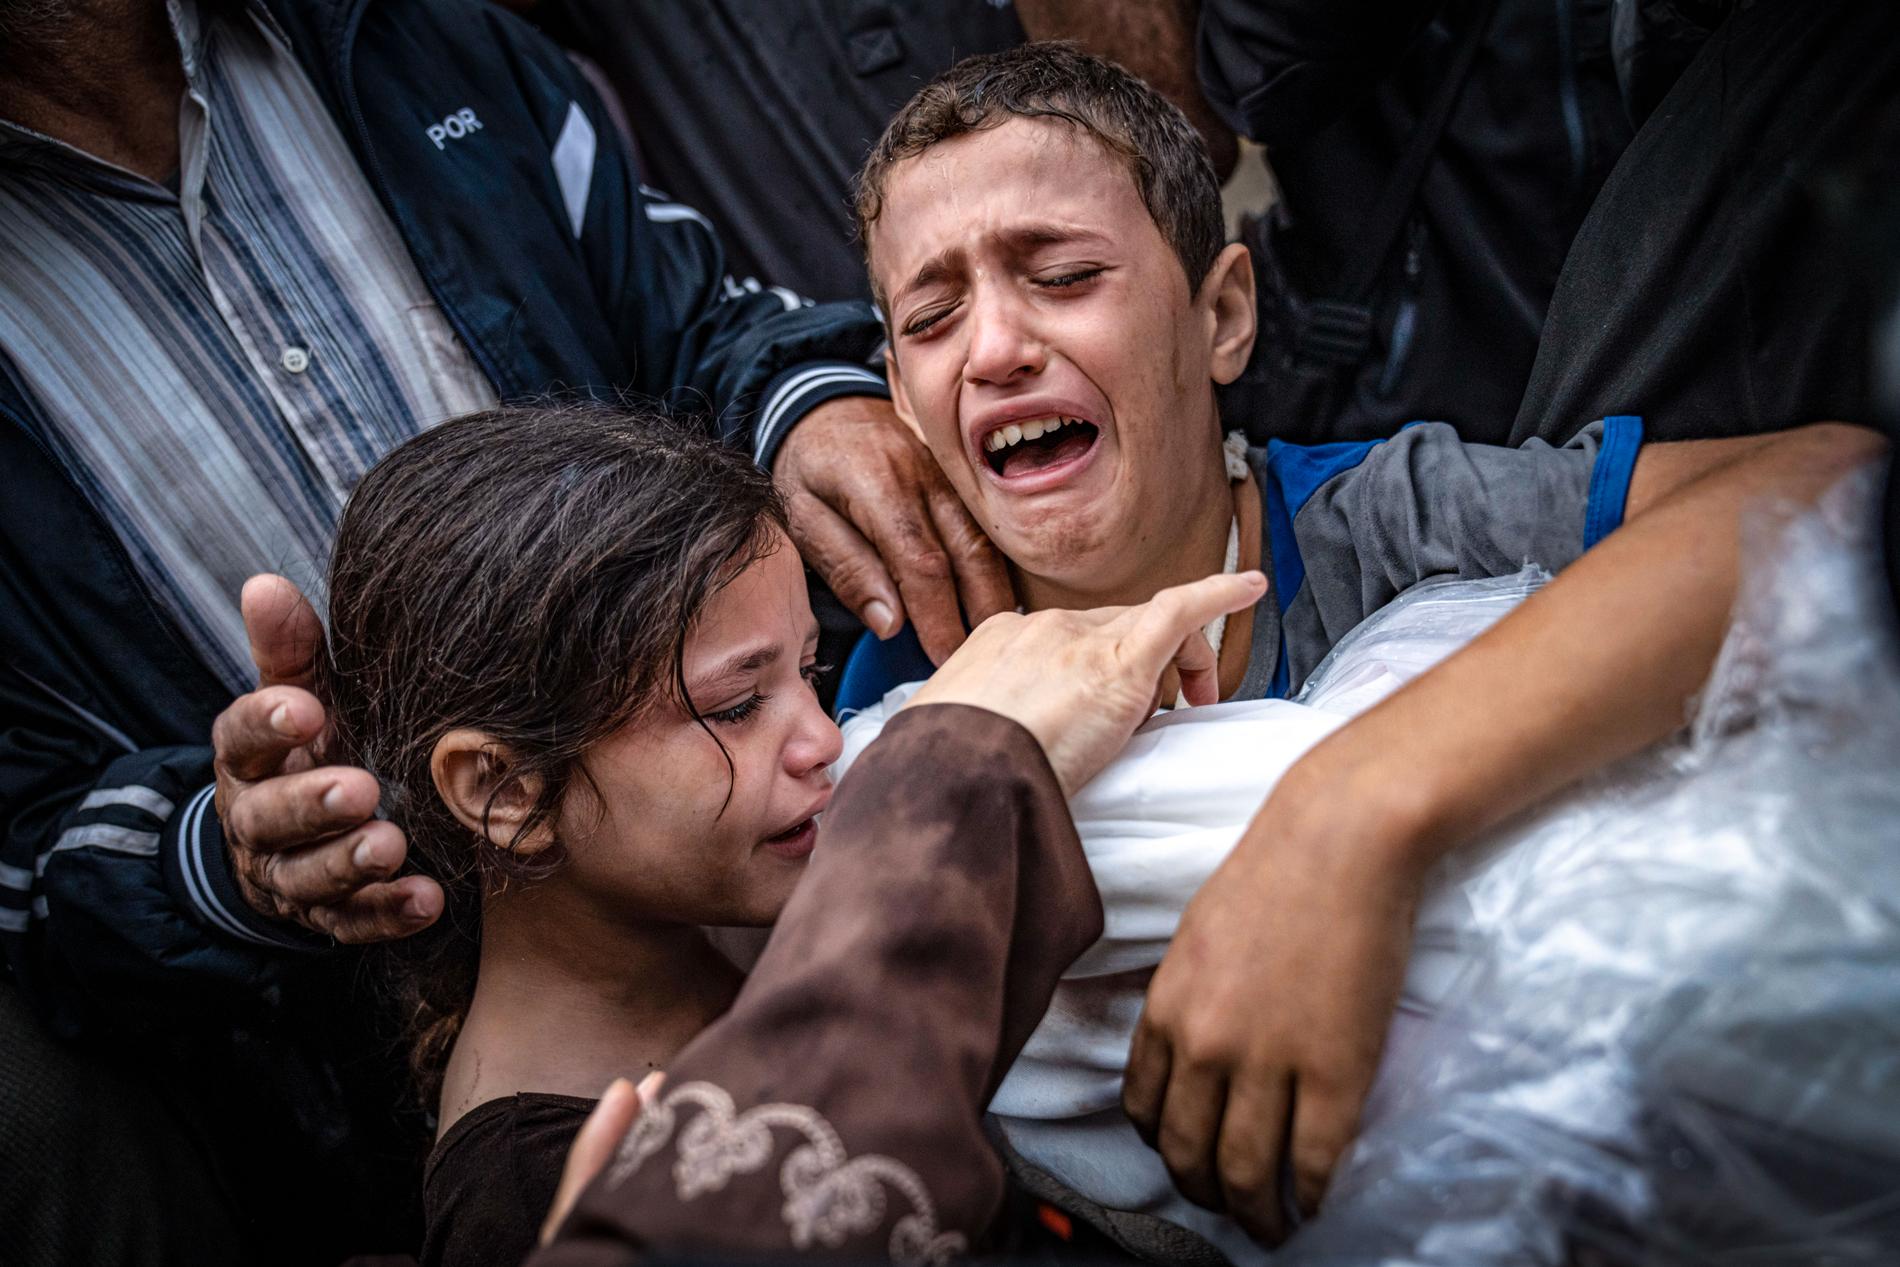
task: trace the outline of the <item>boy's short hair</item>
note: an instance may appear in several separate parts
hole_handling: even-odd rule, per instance
[[[871,230],[883,211],[884,186],[892,167],[943,141],[1000,125],[1013,117],[1061,119],[1088,134],[1128,165],[1149,214],[1182,263],[1191,291],[1197,289],[1226,243],[1218,182],[1203,138],[1182,112],[1145,82],[1113,62],[1084,52],[1068,42],[1038,42],[997,53],[970,56],[930,81],[897,112],[867,157],[856,182],[855,207],[868,268]]]

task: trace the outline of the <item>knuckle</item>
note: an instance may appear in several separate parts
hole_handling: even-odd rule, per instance
[[[363,871],[376,868],[359,869],[355,861],[355,851],[364,838],[359,834],[352,834],[320,847],[323,855],[322,871],[331,892],[344,892],[359,886],[363,881]]]
[[[1227,1068],[1237,1063],[1235,1046],[1223,1023],[1196,1016],[1190,1018],[1178,1027],[1176,1045],[1180,1060],[1189,1068],[1212,1069]]]
[[[273,907],[272,914],[283,915],[283,877],[279,873],[283,868],[283,860],[274,853],[251,853],[248,870],[258,890]]]
[[[1020,613],[1012,611],[1005,611],[992,614],[979,623],[972,636],[980,634],[987,639],[999,639],[1007,636],[1029,618]]]
[[[1171,1120],[1164,1118],[1156,1133],[1156,1148],[1173,1176],[1179,1181],[1185,1180],[1191,1182],[1198,1179],[1202,1153],[1200,1141]]]
[[[1221,1182],[1230,1199],[1238,1202],[1260,1197],[1272,1191],[1275,1173],[1269,1158],[1259,1149],[1246,1144],[1230,1143],[1224,1135],[1217,1161]]]
[[[241,866],[254,867],[263,855],[254,842],[258,815],[255,808],[255,798],[246,791],[234,795],[219,821],[225,835],[227,846]]]
[[[1296,1140],[1290,1152],[1289,1162],[1296,1188],[1304,1201],[1315,1201],[1328,1185],[1337,1163],[1344,1150],[1343,1144],[1332,1141]]]
[[[858,555],[840,555],[827,560],[814,560],[815,565],[836,596],[848,606],[855,607],[872,596],[872,568]]]
[[[902,571],[916,576],[932,578],[949,578],[952,573],[950,557],[944,549],[921,538],[917,537],[905,539],[894,560]]]
[[[381,911],[340,919],[332,935],[341,943],[359,945],[390,940],[400,935],[401,928],[392,917]]]

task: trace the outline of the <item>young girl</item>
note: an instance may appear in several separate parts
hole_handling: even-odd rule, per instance
[[[426,1174],[427,1262],[519,1261],[547,1209],[570,1138],[610,1079],[658,1069],[732,1002],[743,976],[707,939],[703,926],[769,925],[783,907],[811,852],[840,736],[811,691],[818,631],[771,479],[742,456],[640,416],[503,411],[458,420],[407,444],[369,474],[351,500],[339,530],[330,579],[331,660],[323,684],[342,750],[380,776],[386,813],[406,827],[414,859],[448,894],[444,918],[402,947],[397,981],[423,1091],[439,1098],[439,1137]]]
[[[1265,578],[1217,577],[1124,613],[1052,613],[986,628],[946,665],[907,739],[923,763],[952,762],[914,791],[897,763],[838,808],[829,851],[742,992],[743,976],[708,940],[705,927],[774,924],[807,870],[841,738],[811,691],[818,629],[771,480],[744,457],[650,417],[567,408],[499,411],[458,419],[406,443],[369,473],[345,509],[329,574],[330,652],[319,678],[340,757],[379,776],[385,812],[406,830],[414,863],[446,891],[443,918],[390,951],[419,1083],[438,1106],[438,1138],[425,1175],[425,1264],[519,1263],[533,1245],[574,1135],[605,1085],[655,1070],[708,1068],[714,1036],[738,1032],[751,1065],[792,1058],[819,1016],[826,1083],[800,1112],[853,1116],[860,1147],[905,1134],[909,1193],[924,1193],[914,1169],[942,1169],[935,1207],[960,1238],[981,1233],[1001,1178],[976,1113],[1046,1005],[1057,975],[1099,932],[1099,908],[1059,791],[1086,782],[1142,720],[1171,657],[1211,699],[1211,668],[1178,659],[1210,618],[1256,600]],[[827,1212],[826,1236],[873,1232],[883,1208],[902,1215],[901,1195]],[[695,1245],[777,1244],[781,1232],[697,1223],[686,1232]],[[1077,669],[1075,685],[1032,670],[1060,654]],[[809,1064],[773,1080],[773,1098],[798,1093]],[[916,964],[914,944],[949,948],[941,965]],[[921,1204],[898,1222],[907,1237],[930,1223]],[[938,901],[953,882],[968,901]]]

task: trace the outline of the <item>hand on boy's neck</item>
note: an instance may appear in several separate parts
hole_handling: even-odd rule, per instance
[[[1134,605],[1150,600],[1161,590],[1222,572],[1229,532],[1237,522],[1239,551],[1235,570],[1241,572],[1261,568],[1261,502],[1259,486],[1251,474],[1230,484],[1231,497],[1212,496],[1195,498],[1195,517],[1185,533],[1155,533],[1113,553],[1135,561],[1122,575],[1106,576],[1097,571],[1064,578],[1033,574],[1012,563],[1011,575],[1025,611],[1048,609],[1084,610],[1101,607]],[[1219,651],[1219,686],[1222,700],[1237,692],[1246,673],[1252,637],[1253,611],[1251,607],[1228,616]],[[1179,688],[1170,669],[1162,684],[1163,699],[1174,699]]]

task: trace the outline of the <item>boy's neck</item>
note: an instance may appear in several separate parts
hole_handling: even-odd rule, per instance
[[[744,976],[694,925],[631,922],[609,918],[554,877],[490,900],[483,916],[483,941],[475,996],[449,1064],[441,1099],[440,1130],[483,1101],[521,1091],[598,1097],[615,1077],[639,1078],[660,1067],[731,1005]]]
[[[1129,576],[1092,583],[1093,578],[1068,581],[1037,577],[1013,568],[1017,592],[1027,610],[1054,608],[1078,610],[1104,606],[1126,606],[1148,601],[1161,590],[1223,572],[1230,533],[1238,532],[1237,572],[1263,567],[1260,544],[1262,505],[1259,488],[1251,474],[1242,481],[1228,483],[1223,469],[1219,490],[1193,494],[1190,504],[1195,512],[1182,530],[1161,535],[1166,548],[1151,548]],[[1219,650],[1219,690],[1222,700],[1231,697],[1244,680],[1249,664],[1253,625],[1253,608],[1228,616]],[[1164,679],[1164,693],[1170,699],[1175,688],[1172,669]]]
[[[1102,567],[1065,577],[1040,576],[1013,567],[1017,593],[1027,611],[1133,605],[1148,601],[1161,590],[1223,572],[1230,535],[1237,520],[1257,522],[1258,495],[1252,479],[1230,484],[1222,468],[1204,487],[1182,490],[1179,504],[1187,508],[1178,525],[1166,525],[1158,512],[1154,524],[1132,526],[1132,534],[1149,528],[1151,534],[1131,541],[1113,569]],[[1251,542],[1243,521],[1237,570],[1258,566],[1257,525]]]

